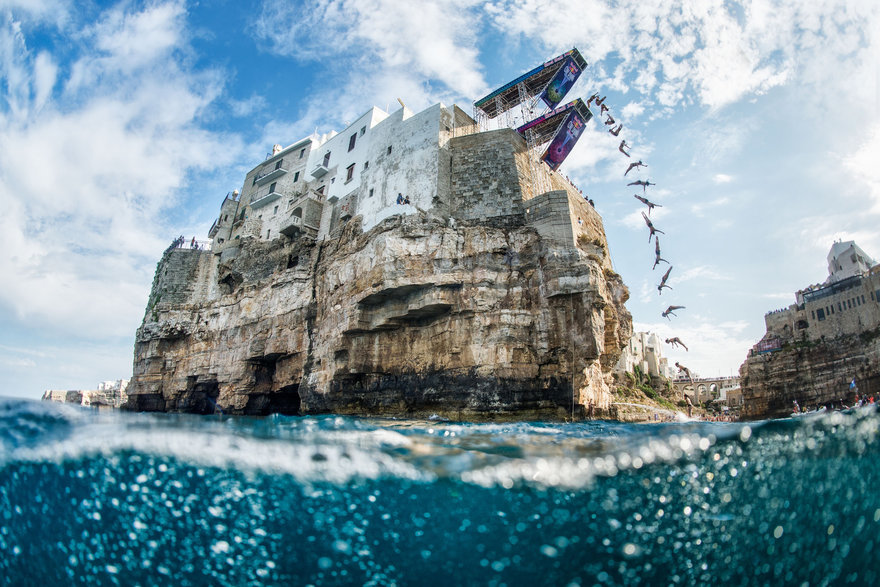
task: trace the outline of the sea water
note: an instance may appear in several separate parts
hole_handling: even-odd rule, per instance
[[[126,585],[648,585],[670,584],[769,585],[877,584],[880,573],[880,478],[877,412],[873,409],[770,422],[626,424],[608,422],[480,424],[427,421],[357,419],[330,416],[247,418],[108,413],[43,402],[0,399],[0,582],[17,585],[119,584]]]

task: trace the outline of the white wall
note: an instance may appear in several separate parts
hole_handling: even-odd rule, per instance
[[[335,135],[318,147],[312,149],[307,166],[308,179],[316,190],[323,186],[328,201],[334,201],[344,197],[357,189],[361,182],[361,177],[369,146],[372,140],[373,130],[378,123],[389,116],[383,111],[373,107],[344,130]],[[317,166],[322,165],[325,155],[330,152],[329,173],[319,178],[312,177],[311,173]],[[347,181],[347,168],[353,164],[354,170],[352,179]],[[352,135],[356,135],[354,148],[349,151],[349,146]]]
[[[438,193],[439,161],[442,125],[441,120],[448,111],[442,104],[437,104],[415,115],[404,109],[398,110],[374,128],[367,155],[370,165],[361,177],[361,192],[357,212],[363,216],[363,227],[366,231],[391,215],[413,213],[419,208],[426,210],[433,207],[433,198]],[[411,206],[398,205],[396,201],[399,193],[410,198]]]

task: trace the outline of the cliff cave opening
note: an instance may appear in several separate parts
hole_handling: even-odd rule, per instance
[[[217,407],[217,400],[220,392],[217,380],[198,381],[198,376],[189,376],[187,379],[187,388],[180,396],[177,402],[177,411],[196,414],[205,415],[212,414],[223,411]]]
[[[301,399],[298,391],[299,387],[299,381],[297,383],[280,388],[278,391],[268,394],[268,414],[274,414],[289,415],[296,416],[300,415]]]
[[[291,382],[274,390],[276,383],[275,379],[277,363],[284,355],[279,353],[273,353],[258,357],[250,358],[249,362],[253,371],[253,390],[249,395],[248,401],[243,411],[249,415],[268,415],[272,414],[291,415],[300,415],[301,399],[299,392],[299,381]]]

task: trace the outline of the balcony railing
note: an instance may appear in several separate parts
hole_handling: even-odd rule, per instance
[[[295,215],[291,215],[281,223],[280,232],[288,237],[292,237],[302,230],[302,218]]]
[[[327,174],[329,170],[328,166],[322,163],[317,165],[311,172],[311,174],[314,178],[318,178],[322,177]]]
[[[251,201],[250,205],[252,209],[260,208],[282,197],[296,197],[299,195],[286,190],[280,189],[275,186],[269,186],[258,191]]]
[[[166,250],[166,252],[177,249],[193,251],[206,250],[211,250],[212,246],[212,241],[208,240],[208,241],[197,240],[193,239],[189,240],[179,237],[172,242],[170,246]]]
[[[266,171],[258,175],[255,179],[255,183],[258,185],[263,185],[287,173],[288,171],[288,165],[282,162],[282,164]]]

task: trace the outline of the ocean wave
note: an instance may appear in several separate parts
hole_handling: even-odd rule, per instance
[[[523,485],[588,490],[595,479],[658,465],[706,459],[720,449],[763,459],[802,456],[812,457],[824,450],[858,452],[876,444],[879,419],[874,409],[771,422],[743,423],[705,423],[623,424],[608,422],[564,423],[466,423],[370,419],[333,416],[248,418],[106,412],[42,402],[4,400],[0,405],[0,462],[61,462],[96,456],[107,458],[122,452],[147,454],[201,466],[290,475],[300,481],[337,483],[393,477],[424,482],[449,479],[486,487]]]

